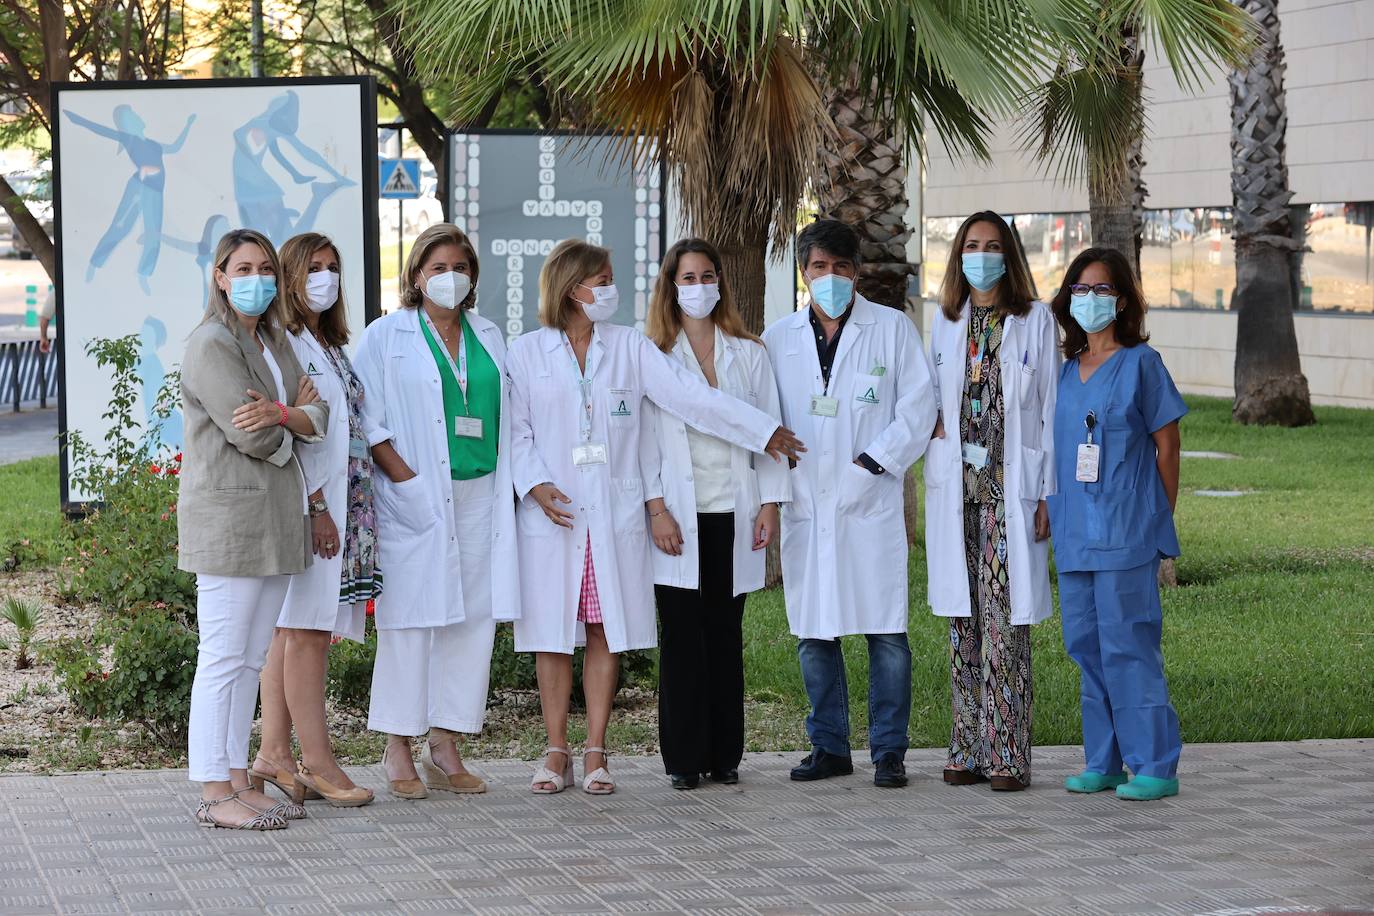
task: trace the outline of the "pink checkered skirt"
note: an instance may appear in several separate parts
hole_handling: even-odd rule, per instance
[[[592,552],[592,544],[588,532],[585,554],[584,568],[579,599],[577,620],[586,624],[601,624],[603,620],[601,607],[598,594]]]

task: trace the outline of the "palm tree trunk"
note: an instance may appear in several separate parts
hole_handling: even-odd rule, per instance
[[[728,278],[729,287],[746,327],[755,334],[761,334],[764,328],[764,306],[768,226],[757,226],[751,238],[733,242],[722,239],[718,240],[718,249],[720,253],[724,275]]]
[[[857,285],[860,293],[871,301],[896,308],[904,308],[908,279],[913,272],[905,249],[913,230],[906,224],[908,205],[906,190],[907,174],[904,143],[896,133],[892,113],[876,85],[862,92],[853,73],[848,86],[827,88],[827,105],[837,127],[836,146],[823,151],[824,171],[816,188],[821,215],[848,223],[860,234],[863,265]]]
[[[1236,0],[1237,6],[1251,14],[1260,29],[1258,47],[1247,64],[1232,71],[1229,78],[1232,119],[1231,142],[1235,230],[1237,326],[1233,418],[1243,424],[1309,425],[1315,422],[1307,380],[1302,372],[1293,318],[1294,303],[1291,276],[1291,255],[1300,244],[1294,241],[1289,206],[1291,197],[1286,164],[1286,99],[1283,86],[1284,56],[1280,38],[1277,0]]]
[[[1088,174],[1090,221],[1093,246],[1116,249],[1126,255],[1134,267],[1137,277],[1140,272],[1140,254],[1143,238],[1143,216],[1146,188],[1142,175],[1144,163],[1143,152],[1144,122],[1142,117],[1127,149],[1122,152],[1117,165],[1105,174]],[[1126,31],[1121,38],[1121,78],[1125,81],[1135,108],[1141,109],[1144,53],[1134,32]]]

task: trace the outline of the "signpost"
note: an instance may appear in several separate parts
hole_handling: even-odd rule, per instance
[[[413,158],[379,159],[379,198],[386,200],[397,200],[397,288],[404,287],[403,267],[404,259],[404,201],[420,197],[420,160]]]

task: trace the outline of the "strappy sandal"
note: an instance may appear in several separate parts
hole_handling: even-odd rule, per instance
[[[595,795],[611,795],[615,790],[615,784],[610,774],[604,765],[584,775],[583,786],[583,791],[588,794]],[[604,747],[589,747],[584,749],[584,773],[585,771],[585,759],[588,754],[599,753],[608,761],[609,755]]]
[[[242,798],[238,798],[240,804],[267,816],[276,816],[288,821],[303,819],[307,816],[304,805],[293,802],[278,802],[265,809],[259,808]],[[247,791],[243,789],[238,792]]]
[[[548,755],[554,753],[562,753],[565,757],[565,766],[561,774],[552,772],[546,765],[541,764],[534,774],[531,781],[531,790],[533,794],[544,795],[560,794],[572,782],[574,777],[570,751],[566,748],[549,747],[544,750],[544,759],[547,760]],[[546,788],[545,783],[554,788]]]
[[[272,784],[294,803],[301,804],[304,800],[321,798],[319,794],[295,780],[290,769],[284,768],[278,763],[268,759],[259,754],[248,771],[250,786],[260,792],[264,792],[264,784]],[[259,761],[273,768],[271,773],[261,771],[255,766]]]
[[[285,818],[278,815],[263,813],[239,799],[240,791],[236,791],[218,799],[200,801],[195,813],[195,818],[200,827],[261,831],[285,829],[287,825]],[[250,810],[258,812],[255,816],[244,822],[239,824],[221,822],[214,818],[212,811],[214,807],[230,801],[238,801]]]

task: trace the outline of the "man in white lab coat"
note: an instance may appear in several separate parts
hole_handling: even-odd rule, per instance
[[[775,323],[763,336],[780,388],[783,422],[808,444],[808,455],[791,471],[793,501],[783,507],[781,557],[790,630],[798,637],[801,670],[812,709],[806,723],[813,750],[791,773],[792,780],[808,781],[853,773],[849,739],[849,703],[840,636],[864,634],[869,650],[869,742],[877,786],[904,787],[911,695],[911,654],[907,639],[908,602],[907,541],[903,508],[903,479],[930,439],[937,411],[930,368],[916,327],[904,312],[872,303],[854,291],[861,256],[858,235],[848,226],[835,220],[819,220],[802,230],[797,241],[797,258],[810,293],[808,307]]]

